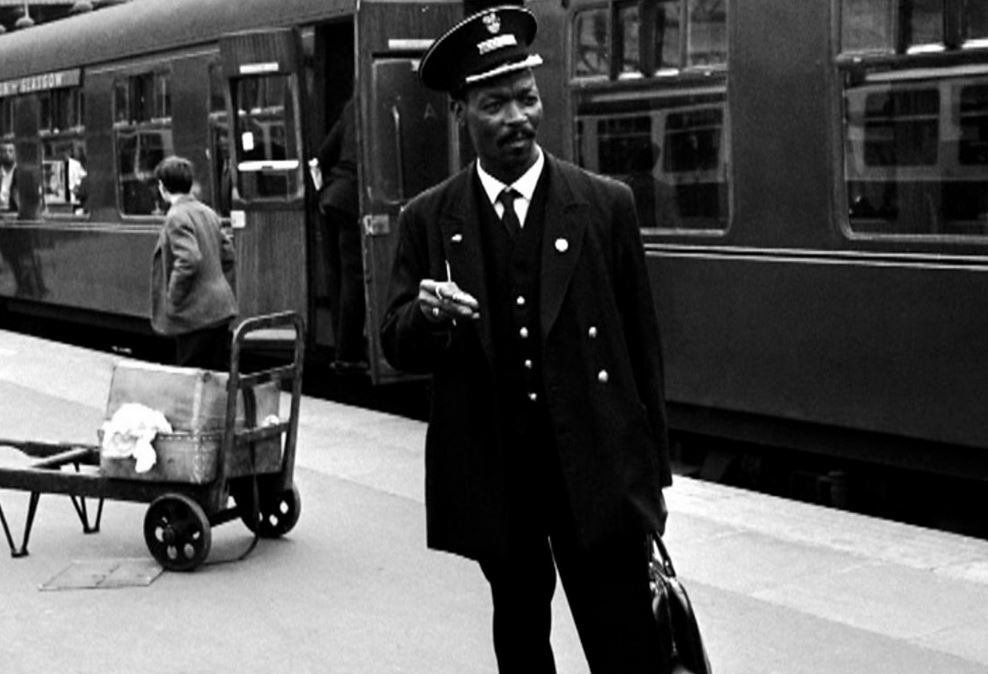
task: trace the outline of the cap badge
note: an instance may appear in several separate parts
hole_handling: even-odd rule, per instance
[[[484,16],[482,20],[490,34],[497,34],[501,28],[501,23],[497,14],[492,12]]]

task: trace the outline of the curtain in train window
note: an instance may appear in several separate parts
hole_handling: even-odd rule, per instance
[[[573,76],[581,77],[607,76],[610,70],[609,47],[609,31],[608,10],[605,6],[577,12],[573,21]]]
[[[852,230],[859,233],[922,236],[988,235],[988,78],[983,76],[934,80],[871,82],[845,90],[845,174],[849,220]]]
[[[247,199],[289,199],[301,196],[301,165],[295,134],[295,113],[293,102],[294,75],[275,74],[246,77],[236,80],[233,93],[237,117],[236,137],[238,154],[238,187],[240,196]]]

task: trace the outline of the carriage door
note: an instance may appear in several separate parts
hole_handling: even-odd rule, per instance
[[[287,310],[306,316],[307,301],[305,217],[301,118],[299,105],[301,49],[298,33],[289,29],[232,34],[222,38],[220,44],[224,76],[228,81],[230,93],[232,202],[231,216],[237,253],[237,287],[241,318]]]
[[[401,208],[412,197],[450,175],[451,158],[446,96],[423,88],[418,78],[417,67],[422,54],[395,53],[376,54],[370,65],[370,79],[362,86],[368,100],[363,110],[365,116],[363,128],[368,129],[362,144],[361,170],[365,193],[362,222],[367,284],[367,325],[372,379],[377,383],[397,379],[397,374],[386,362],[381,351],[378,334],[386,306],[388,283],[398,241],[397,218]]]

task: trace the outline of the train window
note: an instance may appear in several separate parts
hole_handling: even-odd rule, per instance
[[[934,53],[962,47],[988,47],[988,4],[981,0],[841,0],[841,49],[846,52],[878,52],[908,54]]]
[[[609,49],[609,32],[608,11],[607,7],[597,7],[577,12],[574,18],[573,31],[574,38],[573,42],[574,46],[573,73],[575,77],[584,77],[607,76],[610,70]]]
[[[170,75],[167,71],[131,75],[117,80],[114,87],[114,119],[117,179],[120,210],[127,215],[162,215],[164,210],[154,177],[154,169],[161,160],[174,153],[171,110]]]
[[[294,75],[275,74],[240,78],[236,80],[233,92],[237,119],[236,137],[238,153],[238,185],[240,196],[249,199],[285,199],[299,197],[302,185],[301,165],[296,139],[292,130],[295,126],[295,113],[293,102]]]
[[[0,98],[0,138],[5,138],[12,137],[13,133],[13,99],[9,97]]]
[[[969,0],[842,0],[841,33],[843,55],[836,60],[843,80],[843,135],[846,206],[850,230],[857,234],[921,237],[988,236],[988,69],[975,61],[977,50],[988,45],[988,4]]]
[[[42,185],[45,205],[49,214],[81,214],[85,212],[87,192],[86,151],[83,133],[83,95],[80,87],[72,87],[52,90],[39,94],[39,134],[41,138],[43,180]]]
[[[645,230],[692,230],[715,231],[726,229],[728,217],[728,184],[724,168],[726,163],[726,106],[720,97],[685,95],[662,101],[665,106],[647,113],[582,115],[577,120],[578,162],[598,172],[615,176],[630,185],[635,195],[640,225]]]
[[[226,110],[225,91],[228,81],[224,78],[221,63],[214,63],[209,66],[210,86],[210,114],[209,118],[210,132],[210,146],[208,154],[210,163],[212,206],[222,217],[230,216],[232,196],[232,173],[230,163],[229,138],[229,124]]]
[[[615,55],[620,57],[619,81],[642,72],[649,77],[632,77],[623,90],[587,84],[574,90],[575,110],[574,131],[575,159],[584,167],[625,180],[635,194],[640,225],[644,231],[665,232],[689,231],[721,232],[729,222],[729,120],[727,110],[727,2],[723,0],[643,0],[632,5],[613,5]],[[586,32],[585,19],[596,14],[577,13],[571,29]],[[573,44],[579,45],[583,37],[579,34],[573,36]]]
[[[655,69],[660,72],[665,70],[678,69],[681,64],[681,40],[679,2],[660,2],[650,6],[654,9],[654,32],[656,61],[655,62]]]
[[[907,49],[914,50],[944,44],[944,0],[912,0],[901,4],[901,10],[903,14],[903,41]]]
[[[965,29],[964,36],[966,40],[985,40],[988,36],[988,4],[981,0],[965,0],[964,7]]]
[[[987,235],[988,231],[988,78],[984,75],[931,81],[875,82],[848,89],[845,93],[845,173],[850,227],[857,233],[930,236]]]
[[[893,4],[887,1],[877,2],[875,0],[843,0],[842,11],[842,32],[841,36],[843,49],[847,51],[890,51],[894,49],[893,18]]]
[[[727,0],[689,0],[687,7],[689,36],[687,40],[688,47],[687,66],[708,66],[725,64],[727,60]]]
[[[632,4],[625,3],[616,6],[616,24],[618,28],[617,38],[619,42],[618,47],[621,55],[620,64],[620,76],[624,77],[631,76],[639,76],[643,73],[639,43],[639,35],[641,31],[641,23],[638,2]]]

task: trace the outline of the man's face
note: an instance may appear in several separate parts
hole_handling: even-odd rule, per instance
[[[519,177],[533,164],[537,157],[535,140],[543,109],[534,75],[530,70],[524,70],[472,86],[467,90],[464,100],[454,101],[454,111],[458,120],[465,123],[482,167],[503,182],[510,183]]]
[[[15,149],[13,144],[6,143],[1,145],[0,146],[0,164],[5,168],[9,168],[13,166],[15,162]]]

